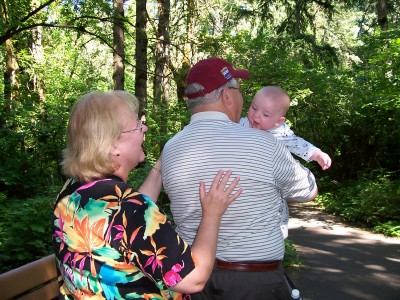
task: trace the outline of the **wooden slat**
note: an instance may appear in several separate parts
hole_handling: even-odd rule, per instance
[[[36,290],[33,291],[21,297],[16,298],[19,300],[33,300],[44,299],[42,300],[58,299],[58,282],[56,277],[53,281],[49,282],[45,285]]]
[[[24,292],[34,288],[52,279],[57,277],[57,274],[54,254],[53,254],[10,271],[2,274],[0,274],[0,295],[1,299],[9,299]],[[50,299],[53,298],[55,285],[50,283],[49,288],[50,293],[48,298],[45,295],[44,298],[39,296],[35,299]],[[45,285],[42,290],[46,291]],[[57,294],[57,286],[55,289]]]

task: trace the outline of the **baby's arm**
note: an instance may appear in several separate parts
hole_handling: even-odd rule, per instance
[[[331,165],[331,159],[328,154],[319,149],[310,157],[310,160],[317,161],[322,168],[324,170],[328,169]]]
[[[328,169],[331,165],[331,159],[328,154],[325,153],[315,146],[302,138],[295,135],[294,133],[286,123],[282,123],[281,125],[268,131],[271,133],[279,140],[285,143],[285,144],[291,153],[302,158],[307,161],[317,161],[324,170]]]

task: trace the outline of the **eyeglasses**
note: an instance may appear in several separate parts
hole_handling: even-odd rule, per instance
[[[138,120],[137,123],[137,127],[133,129],[120,132],[123,133],[133,132],[137,130],[141,132],[139,133],[142,133],[144,125],[142,121],[143,120]]]

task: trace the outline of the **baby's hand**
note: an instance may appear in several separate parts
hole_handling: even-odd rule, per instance
[[[328,154],[325,153],[319,149],[309,158],[314,161],[317,161],[323,170],[327,170],[331,165],[332,161]]]

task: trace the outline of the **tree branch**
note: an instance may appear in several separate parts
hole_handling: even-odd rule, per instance
[[[8,29],[6,31],[3,35],[0,36],[0,45],[5,43],[6,40],[25,30],[26,30],[41,26],[46,27],[51,27],[66,28],[75,29],[80,27],[77,26],[68,25],[78,20],[85,19],[92,19],[104,22],[108,22],[113,23],[115,22],[115,18],[111,17],[101,17],[86,15],[83,16],[77,17],[70,20],[68,22],[61,25],[46,23],[41,23],[33,24],[22,27],[15,26]],[[25,21],[35,14],[44,7],[52,2],[56,1],[58,0],[51,0],[47,2],[47,3],[36,9],[21,20],[20,22]],[[125,18],[119,18],[117,19],[128,24],[134,27],[134,25]]]
[[[97,34],[87,30],[85,27],[81,26],[73,26],[65,24],[64,25],[45,23],[38,23],[36,24],[28,25],[24,27],[19,28],[15,31],[13,35],[14,35],[22,31],[34,28],[39,26],[53,28],[61,28],[75,30],[79,32],[85,33],[94,37],[98,39],[103,43],[106,45],[114,52],[113,45],[108,42],[105,38]],[[7,37],[4,35],[0,37],[0,45],[6,41],[9,37]],[[128,61],[124,59],[125,63],[131,66],[135,66],[133,64]]]
[[[23,18],[19,21],[21,22],[24,22],[28,20],[31,17],[47,6],[56,1],[58,0],[50,0],[45,3],[41,5],[37,8],[31,12]]]

